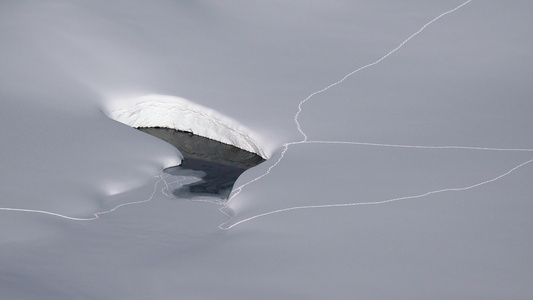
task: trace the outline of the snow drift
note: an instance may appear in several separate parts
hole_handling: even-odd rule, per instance
[[[136,128],[143,127],[164,127],[189,132],[246,150],[257,154],[264,158],[268,158],[263,149],[257,142],[258,138],[253,132],[233,119],[222,114],[214,110],[197,104],[183,98],[171,96],[153,94],[126,101],[116,101],[111,103],[107,108],[106,114],[111,118],[117,121]]]

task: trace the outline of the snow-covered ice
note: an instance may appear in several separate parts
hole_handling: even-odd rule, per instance
[[[418,1],[233,1],[24,1],[0,1],[0,221],[0,299],[524,299],[533,296],[532,184],[533,164],[531,81],[533,77],[532,4],[527,1],[470,0]],[[269,160],[241,174],[227,203],[200,197],[173,197],[169,191],[199,178],[195,173],[179,176],[163,173],[164,168],[181,163],[180,152],[162,141],[131,128],[157,117],[158,122],[205,132],[261,151]],[[228,125],[218,133],[209,120]],[[230,135],[228,128],[238,128],[240,133]],[[193,114],[181,114],[190,107]]]
[[[200,136],[209,138],[226,144],[233,145],[244,150],[258,154],[264,158],[268,158],[257,141],[259,137],[248,129],[236,121],[213,110],[203,106],[194,103],[186,99],[165,95],[147,95],[135,99],[117,100],[110,102],[107,108],[107,113],[110,118],[136,128],[143,127],[164,127],[193,133]]]

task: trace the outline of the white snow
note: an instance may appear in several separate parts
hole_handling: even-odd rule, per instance
[[[189,132],[228,144],[233,145],[237,147],[257,154],[265,158],[269,157],[258,143],[259,138],[247,128],[240,124],[232,118],[225,116],[215,110],[202,106],[183,98],[165,95],[158,95],[154,94],[140,97],[130,100],[121,100],[110,101],[107,108],[107,115],[111,118],[125,124],[136,128],[143,127],[164,127]]]

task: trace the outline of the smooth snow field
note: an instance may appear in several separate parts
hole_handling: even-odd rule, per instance
[[[516,299],[533,299],[533,144],[532,133],[533,91],[533,2],[517,0],[369,1],[364,0],[314,1],[231,1],[0,0],[0,299]],[[139,127],[164,127],[190,132],[255,153],[268,160],[241,173],[227,198],[179,191],[198,182],[205,174],[194,170],[169,172],[185,158],[177,148],[134,128]]]

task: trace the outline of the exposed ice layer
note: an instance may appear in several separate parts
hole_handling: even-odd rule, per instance
[[[233,145],[237,147],[257,154],[266,159],[268,157],[257,142],[257,137],[248,129],[233,119],[222,114],[214,110],[197,104],[183,98],[165,95],[152,94],[126,101],[117,101],[108,106],[108,116],[117,121],[136,128],[143,127],[165,127],[189,132],[228,144]]]

